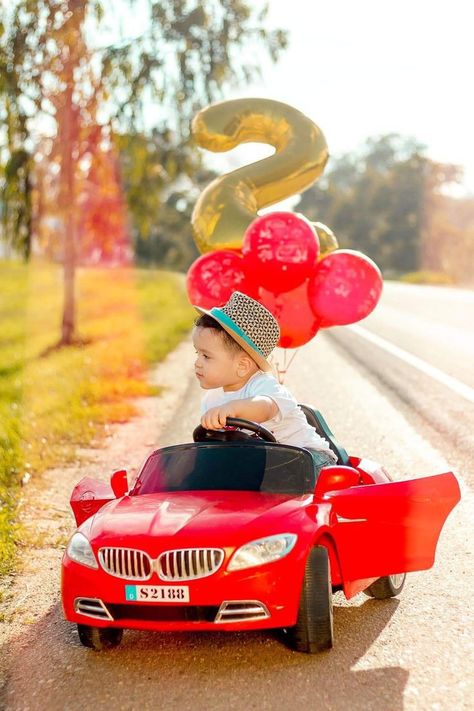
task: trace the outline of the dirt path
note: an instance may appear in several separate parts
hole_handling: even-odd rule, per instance
[[[128,423],[111,426],[105,443],[96,449],[77,450],[78,461],[73,467],[52,469],[26,486],[20,505],[20,521],[25,530],[24,546],[19,559],[18,572],[0,583],[0,709],[5,708],[2,704],[2,691],[6,685],[11,643],[22,636],[29,627],[45,616],[58,599],[60,562],[65,545],[74,528],[74,522],[69,504],[70,492],[83,475],[108,480],[113,470],[125,468],[132,476],[151,449],[164,444],[164,437],[180,402],[185,400],[188,388],[193,388],[192,368],[183,373],[183,363],[192,363],[193,351],[191,340],[186,338],[150,375],[151,382],[164,388],[160,396],[137,399],[136,404],[141,414]]]
[[[192,347],[187,342],[154,375],[169,388],[161,398],[141,402],[143,416],[125,426],[113,429],[104,449],[88,452],[88,465],[50,473],[41,483],[27,487],[22,517],[34,519],[30,548],[23,557],[23,569],[13,581],[0,653],[9,675],[0,702],[5,711],[132,711],[192,709],[196,711],[293,711],[295,707],[328,711],[417,711],[472,710],[474,667],[472,584],[472,549],[474,510],[471,462],[467,454],[433,432],[403,404],[347,356],[329,336],[323,335],[299,354],[286,382],[300,402],[317,403],[349,451],[376,458],[397,478],[438,473],[452,468],[465,476],[462,501],[449,517],[440,539],[434,568],[410,575],[400,599],[376,601],[360,595],[347,602],[339,592],[335,596],[335,646],[329,654],[307,655],[291,652],[272,631],[250,632],[175,633],[127,630],[121,646],[102,655],[82,648],[74,626],[63,620],[59,599],[59,575],[61,552],[54,544],[64,544],[74,525],[67,502],[73,485],[84,475],[109,477],[114,468],[125,467],[132,473],[146,453],[157,445],[188,441],[197,417],[200,389],[192,377]]]

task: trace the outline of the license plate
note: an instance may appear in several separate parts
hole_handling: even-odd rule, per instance
[[[189,602],[189,586],[161,586],[139,585],[125,585],[125,596],[127,601],[139,601],[155,603],[176,603]]]

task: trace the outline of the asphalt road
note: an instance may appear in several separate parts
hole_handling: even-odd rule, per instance
[[[350,353],[351,361],[357,363],[362,373],[379,385],[380,391],[388,394],[395,406],[405,405],[407,417],[416,425],[422,420],[425,430],[431,429],[431,440],[436,446],[450,450],[454,447],[461,463],[469,466],[468,453],[472,461],[474,452],[474,292],[449,288],[414,286],[392,283],[387,283],[380,303],[372,315],[358,325],[330,330],[330,337],[343,353]]]
[[[335,646],[332,651],[311,657],[288,650],[273,633],[166,634],[128,631],[120,648],[101,655],[82,648],[73,627],[62,620],[58,601],[15,644],[12,670],[5,698],[8,710],[160,709],[164,711],[187,708],[195,710],[301,709],[414,711],[474,708],[474,617],[472,604],[474,509],[472,472],[474,405],[466,396],[474,386],[472,369],[474,296],[469,292],[388,285],[377,312],[359,326],[436,368],[467,387],[464,395],[424,371],[370,340],[359,331],[344,328],[321,334],[298,352],[285,380],[301,402],[314,403],[325,415],[336,434],[350,452],[381,461],[397,479],[454,470],[460,477],[463,499],[450,516],[440,538],[435,566],[429,571],[411,574],[399,599],[376,601],[360,595],[347,603],[340,592],[335,597]],[[159,443],[187,441],[197,420],[199,391],[192,379],[178,413]]]

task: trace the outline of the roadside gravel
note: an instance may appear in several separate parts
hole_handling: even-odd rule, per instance
[[[180,408],[180,401],[187,402],[187,390],[193,391],[194,395],[191,399],[198,399],[191,366],[183,372],[183,364],[193,362],[193,349],[191,341],[188,337],[161,363],[150,374],[150,382],[163,388],[160,396],[143,398],[134,401],[140,414],[128,423],[109,426],[106,441],[95,448],[77,450],[78,461],[71,467],[50,469],[37,479],[33,479],[25,489],[20,503],[19,518],[24,531],[23,540],[16,573],[2,580],[0,586],[0,708],[4,708],[1,701],[1,692],[6,683],[9,664],[10,644],[30,626],[46,615],[58,599],[60,562],[66,543],[75,527],[69,500],[74,485],[85,475],[107,481],[114,470],[126,469],[131,477],[150,451],[165,444],[166,431],[172,431],[173,416]],[[191,415],[190,408],[182,407],[188,418],[195,425],[198,408]]]

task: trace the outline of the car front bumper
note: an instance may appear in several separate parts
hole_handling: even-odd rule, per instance
[[[101,569],[90,569],[71,560],[65,554],[62,567],[62,600],[65,619],[75,623],[100,627],[115,627],[158,630],[248,630],[269,628],[288,627],[296,624],[304,567],[304,560],[295,565],[295,558],[290,562],[288,558],[258,567],[229,572],[224,570],[204,578],[180,582],[175,586],[187,586],[189,591],[189,602],[151,602],[131,601],[126,599],[126,587],[131,585],[162,586],[173,585],[159,580],[156,575],[143,583],[113,577]]]

